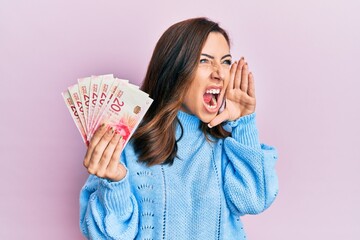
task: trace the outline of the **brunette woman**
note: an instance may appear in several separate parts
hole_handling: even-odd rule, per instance
[[[90,175],[81,192],[80,201],[80,223],[83,234],[90,239],[186,239],[206,240],[215,239],[245,239],[245,234],[239,217],[245,214],[257,214],[269,207],[277,195],[278,185],[276,173],[274,167],[278,155],[273,147],[260,143],[255,122],[255,94],[254,79],[244,58],[232,64],[232,59],[228,34],[216,23],[205,18],[195,18],[186,20],[175,24],[165,31],[155,47],[142,87],[154,101],[146,115],[127,146],[122,150],[119,143],[120,135],[107,126],[100,127],[91,141],[84,160],[84,164]]]

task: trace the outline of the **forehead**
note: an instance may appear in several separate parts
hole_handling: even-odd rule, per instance
[[[208,36],[202,49],[202,53],[205,53],[216,56],[216,55],[220,55],[222,56],[230,53],[230,49],[228,44],[225,38],[221,33],[215,32],[211,32]]]

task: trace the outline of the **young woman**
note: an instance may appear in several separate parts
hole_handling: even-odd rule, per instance
[[[239,217],[245,214],[257,214],[269,207],[276,197],[278,189],[277,177],[274,168],[277,158],[277,154],[274,148],[260,143],[255,122],[255,93],[253,77],[244,58],[232,63],[228,34],[216,23],[204,18],[195,18],[176,23],[167,30],[159,40],[154,51],[142,88],[154,100],[148,112],[129,143],[122,152],[118,143],[121,135],[108,126],[100,126],[91,141],[84,160],[84,165],[91,175],[82,189],[80,199],[80,223],[83,234],[90,239],[139,239],[144,240],[155,239],[194,239],[199,240],[222,239],[245,239],[245,234]]]

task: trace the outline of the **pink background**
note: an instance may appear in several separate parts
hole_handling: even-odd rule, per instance
[[[75,82],[77,78],[98,74],[113,73],[119,77],[128,79],[137,84],[141,83],[154,46],[159,37],[171,24],[189,17],[206,16],[220,23],[230,33],[233,44],[233,55],[237,58],[245,55],[255,76],[258,103],[257,109],[261,141],[277,146],[280,154],[280,161],[277,168],[280,180],[280,193],[276,201],[269,210],[260,215],[243,217],[249,239],[360,239],[360,153],[359,149],[360,123],[360,81],[358,72],[360,61],[360,2],[356,0],[343,1],[327,0],[312,1],[308,0],[296,1],[279,0],[267,1],[123,1],[119,0],[95,1],[34,0],[30,1],[12,0],[0,0],[0,99],[1,107],[0,130],[0,239],[82,239],[78,225],[78,199],[79,191],[88,175],[82,165],[85,148],[59,93]]]

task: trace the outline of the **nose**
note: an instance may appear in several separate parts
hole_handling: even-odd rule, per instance
[[[213,79],[220,80],[224,80],[225,76],[225,74],[224,70],[220,64],[213,64],[213,66],[211,76]]]

